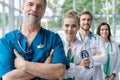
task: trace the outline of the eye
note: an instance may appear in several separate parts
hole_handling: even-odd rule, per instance
[[[104,29],[107,31],[108,31],[108,29]]]
[[[38,5],[37,6],[38,9],[43,9],[44,7],[44,6],[40,4]]]
[[[78,26],[75,24],[73,24],[72,27],[75,28]]]
[[[87,19],[83,18],[82,21],[85,21]]]
[[[91,21],[90,17],[87,21]]]
[[[26,5],[29,6],[33,6],[34,4],[30,2]]]
[[[102,31],[104,31],[104,29],[99,29]]]
[[[70,26],[67,24],[65,24],[65,27],[68,28]]]

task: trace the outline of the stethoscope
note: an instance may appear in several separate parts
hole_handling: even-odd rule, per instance
[[[92,32],[90,32],[88,36],[88,38],[86,42],[81,49],[81,54],[79,55],[83,58],[81,59],[85,58],[89,58],[89,54],[88,49],[90,49],[90,46],[92,38],[94,38],[95,42],[95,46],[97,44],[96,40],[97,40],[95,36],[94,36]],[[80,32],[79,35],[82,42],[82,38],[80,34]],[[99,46],[99,43],[98,44]],[[87,48],[87,46],[88,46],[88,47]]]
[[[113,47],[111,42],[110,40],[111,49],[111,53],[113,51]]]
[[[19,35],[21,35],[21,34],[17,34],[16,37],[17,42],[19,47],[22,51],[24,54],[31,53],[32,52],[31,48],[30,51],[27,47],[27,50],[24,49],[21,44],[18,38]]]
[[[108,44],[110,44],[111,52],[113,52],[113,48],[112,43],[110,40]]]
[[[88,38],[86,42],[85,43],[85,50],[88,43],[89,46],[90,48],[90,44],[93,37],[95,40],[96,41],[96,35],[95,37],[91,31],[88,36]],[[82,41],[83,41],[82,38],[81,34],[79,32],[79,36],[81,40]],[[96,43],[96,42],[95,42],[95,43]]]
[[[31,48],[30,51],[28,47],[27,46],[27,50],[24,49],[21,44],[18,38],[20,34],[21,35],[23,34],[19,33],[16,35],[16,39],[18,44],[20,48],[24,54],[31,53],[32,52]],[[40,44],[36,47],[39,49],[41,49],[45,46],[42,44],[41,45],[42,40],[40,40]],[[20,26],[18,30],[21,30],[21,28]],[[41,29],[42,29],[42,28],[41,27]]]

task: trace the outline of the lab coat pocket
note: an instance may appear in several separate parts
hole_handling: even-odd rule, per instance
[[[80,55],[79,53],[79,55],[75,55],[74,58],[74,62],[76,65],[79,64],[82,59]]]

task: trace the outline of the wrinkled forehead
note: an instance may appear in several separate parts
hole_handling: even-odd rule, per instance
[[[24,0],[23,2],[24,4],[28,3],[32,3],[43,4],[45,7],[45,9],[47,4],[46,0]]]
[[[46,7],[46,0],[24,0],[23,3],[30,2],[35,2],[44,3]]]

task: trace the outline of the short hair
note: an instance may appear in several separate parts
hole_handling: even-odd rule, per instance
[[[92,13],[88,11],[83,11],[79,13],[78,16],[80,19],[81,15],[87,14],[90,15],[92,21],[93,18]]]
[[[73,18],[77,20],[78,20],[78,24],[78,26],[80,21],[79,20],[80,20],[78,16],[78,13],[76,11],[72,10],[68,10],[65,14],[63,18],[62,24],[63,23],[65,18]]]
[[[48,1],[44,0],[45,9],[46,9],[47,3],[47,2]],[[27,2],[25,1],[27,0],[23,0],[23,3]]]
[[[104,22],[102,22],[102,23],[98,25],[97,31],[96,34],[100,35],[100,30],[103,25],[106,25],[108,28],[109,33],[108,36],[108,40],[111,41],[111,37],[110,39],[111,35],[110,25],[108,23]]]

